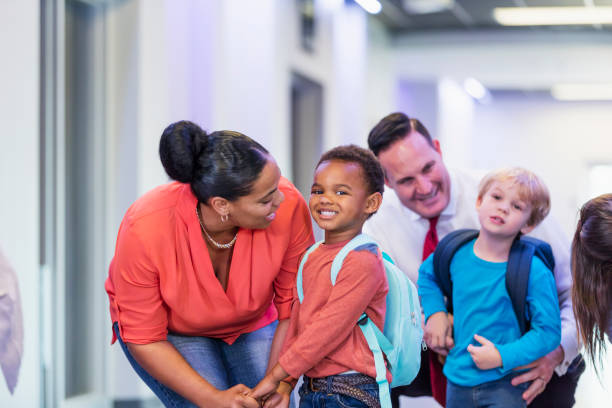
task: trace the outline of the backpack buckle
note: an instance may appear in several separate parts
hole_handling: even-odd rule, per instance
[[[364,314],[363,317],[360,318],[357,323],[358,324],[363,326],[363,325],[367,324],[368,318],[368,316]]]

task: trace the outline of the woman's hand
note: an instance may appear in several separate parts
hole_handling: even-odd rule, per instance
[[[252,391],[242,383],[223,391],[217,391],[215,396],[216,401],[214,406],[224,408],[239,408],[243,407],[248,408],[259,408],[259,403],[252,397],[248,394]],[[202,405],[202,408],[207,408],[211,405]]]

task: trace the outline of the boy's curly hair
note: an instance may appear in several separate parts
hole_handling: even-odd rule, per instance
[[[334,160],[338,160],[358,164],[363,170],[364,181],[366,182],[367,190],[368,194],[372,194],[378,192],[383,194],[384,188],[384,175],[382,167],[372,152],[353,144],[336,147],[324,153],[317,164],[316,168],[323,162]]]

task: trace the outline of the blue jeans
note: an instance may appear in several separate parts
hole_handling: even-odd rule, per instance
[[[512,374],[498,380],[484,383],[473,387],[466,387],[447,382],[447,393],[446,408],[505,408],[526,407],[526,402],[522,399],[522,394],[527,388],[530,383],[524,383],[517,386],[513,386],[510,381],[517,374]]]
[[[345,395],[328,392],[330,390],[322,389],[314,391],[311,388],[306,378],[299,390],[299,394],[300,398],[299,403],[299,408],[343,408],[348,407],[367,408],[367,405],[361,401]],[[377,383],[376,382],[354,386],[364,391],[377,399],[379,398],[379,391]]]
[[[221,340],[212,338],[183,336],[175,334],[168,334],[167,338],[191,366],[205,379],[217,389],[224,390],[238,384],[244,384],[252,389],[264,377],[267,366],[271,344],[278,322],[274,322],[253,332],[240,335],[231,346]],[[158,381],[146,372],[133,358],[120,336],[117,324],[115,322],[114,329],[123,350],[131,365],[139,376],[164,404],[167,407],[196,407],[192,403]]]

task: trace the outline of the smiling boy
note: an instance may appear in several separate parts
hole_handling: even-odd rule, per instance
[[[357,247],[346,256],[334,285],[330,279],[332,262],[345,244],[361,233],[364,222],[377,211],[381,203],[384,184],[382,168],[372,153],[356,145],[337,147],[323,154],[315,170],[309,204],[310,211],[314,220],[325,232],[325,241],[309,253],[303,267],[303,301],[300,303],[295,289],[290,324],[279,360],[252,392],[252,396],[263,401],[265,407],[287,407],[288,397],[280,400],[275,390],[283,391],[281,381],[291,383],[304,373],[304,383],[300,390],[300,408],[334,407],[379,407],[379,389],[376,379],[376,369],[373,355],[363,334],[357,323],[363,313],[381,330],[384,325],[388,285],[380,251],[375,244],[367,244]],[[391,380],[388,370],[386,379]]]

